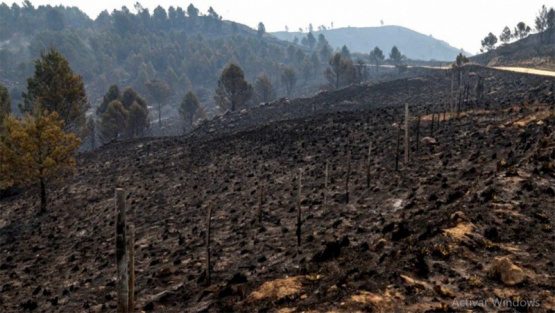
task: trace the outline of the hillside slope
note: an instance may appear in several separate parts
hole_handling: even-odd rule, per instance
[[[0,200],[0,311],[13,312],[34,308],[49,312],[110,312],[115,307],[114,190],[118,185],[128,191],[128,203],[136,211],[137,309],[159,312],[248,312],[355,311],[434,310],[466,312],[468,308],[453,306],[453,299],[538,299],[545,311],[555,309],[553,260],[548,257],[555,240],[553,233],[555,135],[549,106],[554,106],[554,79],[467,66],[469,79],[484,78],[485,100],[466,102],[461,118],[436,121],[432,134],[430,112],[443,112],[451,82],[442,71],[430,71],[429,75],[372,86],[352,87],[306,99],[277,102],[250,112],[233,114],[207,123],[189,136],[141,140],[107,145],[97,152],[79,155],[77,176],[68,178],[67,187],[52,189],[50,213],[36,217],[37,201],[33,189],[15,198]],[[411,102],[413,115],[421,115],[419,146],[413,135],[410,164],[399,163],[399,171],[394,171],[398,124],[403,118],[401,104]],[[526,274],[526,282],[509,287],[487,273],[496,256],[508,256]],[[203,278],[206,207],[209,200],[215,202],[212,235],[213,284],[205,288]],[[302,208],[302,246],[297,248],[295,230],[298,169],[303,169]],[[289,112],[294,109],[303,118],[271,122],[263,112]],[[345,190],[348,150],[352,152],[350,179],[350,202],[346,203]],[[369,140],[373,142],[369,188],[365,168]],[[324,205],[324,170],[326,160],[330,166],[329,191]],[[264,185],[261,223],[256,222],[260,184]],[[312,116],[312,111],[327,110]]]
[[[425,60],[452,61],[461,51],[445,42],[401,26],[383,26],[381,27],[366,27],[360,28],[354,27],[333,29],[322,31],[316,31],[313,33],[316,38],[321,32],[333,48],[341,48],[344,44],[353,52],[368,53],[377,46],[387,54],[395,44],[405,56],[411,59],[420,60]],[[296,32],[276,32],[271,34],[282,40],[292,41],[296,37],[302,39],[307,34]]]
[[[470,58],[471,61],[485,66],[509,66],[531,68],[555,71],[555,33],[551,36],[546,32],[544,35],[544,43],[542,43],[540,34],[532,34],[525,38],[509,44],[500,46],[493,50]]]

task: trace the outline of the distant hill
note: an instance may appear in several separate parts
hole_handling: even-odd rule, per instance
[[[383,50],[384,54],[388,54],[392,47],[396,45],[404,55],[411,59],[420,60],[425,60],[452,61],[461,51],[445,42],[401,26],[383,26],[381,27],[370,27],[358,28],[354,27],[342,28],[313,32],[315,37],[322,33],[333,48],[341,47],[345,45],[353,52],[367,53],[376,46]],[[293,41],[296,36],[300,41],[307,33],[293,32],[274,32],[273,35],[282,40]],[[467,56],[472,55],[464,51]]]
[[[525,38],[509,44],[503,44],[493,50],[470,58],[471,61],[485,66],[511,66],[531,68],[555,71],[555,32],[546,31],[543,40],[541,34],[532,34]]]

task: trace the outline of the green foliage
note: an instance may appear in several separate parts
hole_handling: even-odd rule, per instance
[[[458,54],[460,55],[457,55],[455,62],[453,65],[453,67],[459,68],[463,68],[462,67],[464,64],[469,62],[469,60],[466,56],[461,53]]]
[[[542,7],[538,13],[538,14],[535,19],[535,29],[540,33],[546,30],[548,26],[548,11],[545,5],[542,5]]]
[[[341,55],[342,59],[346,60],[350,60],[351,59],[351,55],[349,50],[346,45],[344,45],[341,50]]]
[[[56,112],[41,111],[37,109],[34,116],[27,113],[22,121],[10,115],[2,123],[4,131],[0,137],[0,188],[6,188],[16,185],[23,185],[33,182],[40,182],[41,192],[41,212],[45,212],[47,203],[46,186],[49,182],[63,178],[67,173],[72,171],[75,165],[74,152],[80,144],[80,140],[74,134],[63,132],[64,124]]]
[[[376,72],[378,72],[379,67],[383,62],[385,59],[385,57],[382,50],[378,47],[377,46],[370,52],[369,57],[370,62],[376,66]]]
[[[262,38],[266,32],[265,26],[261,21],[258,25],[258,28],[257,33],[259,38]]]
[[[482,47],[488,51],[489,51],[493,50],[498,40],[497,37],[490,32],[481,42]]]
[[[401,65],[401,63],[403,59],[403,57],[401,53],[397,47],[395,46],[393,46],[389,55],[389,58],[394,65],[397,66]]]
[[[312,33],[313,32],[309,32],[306,37],[301,40],[301,44],[311,50],[315,48],[317,42],[316,39]]]
[[[270,79],[266,74],[261,74],[256,80],[254,84],[254,89],[258,102],[268,102],[272,101],[276,99],[276,93],[273,87],[273,85]]]
[[[11,99],[10,94],[7,88],[0,84],[0,127],[2,122],[3,118],[11,113]]]
[[[503,43],[507,44],[510,40],[512,37],[511,31],[509,27],[505,26],[505,27],[499,37],[499,38]]]
[[[344,86],[354,83],[358,81],[356,70],[352,61],[352,60],[343,58],[341,53],[336,53],[329,61],[330,67],[325,70],[324,73],[325,78],[328,80],[330,87],[337,89]]]
[[[520,39],[527,37],[531,30],[531,28],[523,22],[519,22],[515,28],[514,31],[514,37]]]
[[[301,72],[303,76],[304,80],[304,83],[307,84],[309,78],[312,76],[313,70],[315,66],[310,58],[306,57],[301,64]]]
[[[192,126],[195,118],[205,118],[205,113],[201,105],[199,100],[193,92],[189,91],[184,95],[179,108],[179,112],[184,122],[184,129],[190,129]]]
[[[286,91],[288,96],[290,96],[296,84],[297,79],[295,69],[291,66],[284,69],[281,74],[281,82],[285,85]]]
[[[169,86],[165,83],[156,79],[146,81],[145,86],[145,90],[150,96],[152,101],[157,104],[158,118],[160,128],[162,126],[161,117],[161,112],[162,108],[166,103],[168,99],[171,95],[171,90]]]
[[[106,111],[102,114],[101,127],[101,135],[104,141],[108,141],[117,139],[120,135],[124,133],[127,128],[127,123],[129,115],[129,111],[124,108],[123,103],[119,100],[112,100],[108,105]]]
[[[222,21],[212,8],[208,16],[199,14],[198,9],[191,5],[186,9],[170,7],[167,11],[160,7],[151,12],[139,4],[135,5],[135,14],[125,7],[111,12],[104,11],[93,21],[76,8],[42,6],[24,9],[16,5],[11,7],[0,3],[0,36],[2,41],[10,39],[16,44],[23,31],[32,39],[28,47],[22,44],[9,46],[10,50],[0,48],[0,68],[3,78],[11,82],[27,78],[32,73],[26,54],[37,55],[41,50],[48,49],[52,43],[67,60],[75,72],[81,74],[90,94],[89,99],[96,99],[111,85],[129,86],[146,95],[145,83],[156,78],[170,86],[173,91],[202,88],[213,90],[217,87],[220,69],[226,64],[235,63],[240,65],[246,77],[254,77],[263,72],[278,76],[279,70],[285,66],[294,65],[299,68],[305,57],[306,50],[295,48],[289,59],[286,45],[273,40],[260,39],[255,33],[235,24]],[[324,37],[319,36],[314,48],[321,60],[328,60],[332,51]],[[62,23],[57,26],[53,15],[60,15]]]
[[[134,138],[142,136],[149,126],[148,115],[148,106],[146,100],[138,94],[135,90],[130,87],[125,88],[123,94],[120,94],[119,89],[116,85],[112,85],[104,96],[101,104],[97,109],[97,115],[100,119],[100,134],[104,141],[114,140],[120,138]]]
[[[89,106],[82,77],[74,74],[67,60],[55,49],[52,47],[48,53],[41,53],[41,58],[35,61],[35,72],[33,78],[27,79],[27,93],[23,93],[24,105],[20,108],[24,112],[32,113],[38,104],[43,109],[52,112],[57,112],[59,116],[64,122],[65,130],[70,130],[77,133],[81,132],[85,122],[85,113]]]
[[[99,117],[101,117],[103,113],[107,110],[109,103],[115,100],[120,100],[121,98],[120,92],[118,87],[117,85],[114,85],[110,86],[109,90],[103,97],[103,99],[101,103],[97,108],[96,113]]]
[[[215,91],[214,99],[217,105],[222,109],[228,109],[235,112],[237,109],[248,106],[247,105],[252,96],[252,86],[246,82],[243,70],[238,66],[236,64],[232,63],[223,70],[218,82],[218,86]]]

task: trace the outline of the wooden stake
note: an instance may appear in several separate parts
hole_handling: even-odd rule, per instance
[[[404,146],[405,153],[404,158],[405,162],[404,166],[408,166],[409,162],[409,154],[410,150],[409,143],[409,119],[410,115],[409,111],[409,107],[408,103],[405,103],[405,148]]]
[[[450,103],[450,108],[451,116],[453,116],[454,112],[454,72],[452,69],[451,74],[451,86]]]
[[[419,142],[420,126],[421,116],[419,115],[417,120],[416,133],[416,151],[418,154],[419,148]]]
[[[326,161],[325,166],[325,182],[324,199],[324,205],[327,205],[328,187],[329,171],[329,163],[330,162]]]
[[[430,133],[430,137],[433,137],[434,133],[434,121],[435,117],[433,111],[432,114],[431,124]]]
[[[135,251],[134,247],[135,241],[135,225],[130,225],[129,228],[129,276],[128,309],[128,313],[133,313],[134,309],[134,298],[135,276]]]
[[[396,151],[395,156],[396,154],[395,165],[395,171],[398,171],[399,152],[400,141],[401,133],[401,128],[399,124],[398,128],[398,132],[397,141]]]
[[[261,182],[259,186],[259,187],[258,212],[258,222],[261,223],[262,221],[262,211],[263,193],[264,186]]]
[[[208,212],[206,224],[206,282],[208,286],[211,284],[211,261],[210,247],[211,225],[211,220],[212,216],[213,204],[211,200],[208,205]]]
[[[347,160],[348,165],[347,169],[346,182],[346,204],[350,203],[349,202],[349,183],[351,168],[351,151],[348,151]]]
[[[299,183],[298,188],[297,210],[297,230],[296,228],[297,242],[298,246],[301,246],[301,226],[302,224],[301,217],[302,187],[302,169],[299,170],[298,183]]]
[[[371,161],[371,156],[372,146],[372,142],[370,142],[369,145],[368,152],[367,169],[366,173],[367,179],[367,188],[370,188],[370,179]]]
[[[121,188],[116,188],[116,251],[117,273],[117,313],[128,313],[129,297],[128,261],[127,257],[126,238],[126,216],[125,191]]]

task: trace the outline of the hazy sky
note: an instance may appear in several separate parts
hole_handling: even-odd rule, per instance
[[[523,21],[533,28],[534,18],[542,5],[553,6],[555,0],[466,0],[462,1],[446,0],[321,0],[317,1],[297,0],[180,0],[141,0],[140,3],[152,11],[158,4],[167,9],[171,5],[186,8],[191,2],[205,14],[210,6],[226,20],[232,20],[255,28],[261,21],[265,24],[267,31],[280,31],[285,29],[285,24],[292,31],[307,27],[311,22],[315,29],[320,25],[330,26],[333,21],[334,28],[350,26],[354,27],[379,26],[382,19],[385,25],[400,25],[445,41],[455,47],[474,53],[480,50],[480,41],[491,31],[498,37],[505,25],[512,29],[519,21]],[[93,1],[71,0],[30,0],[36,6],[44,4],[77,6],[94,19],[105,8],[110,12],[125,5],[132,11],[137,0],[99,0]],[[12,1],[2,1],[11,5]]]

